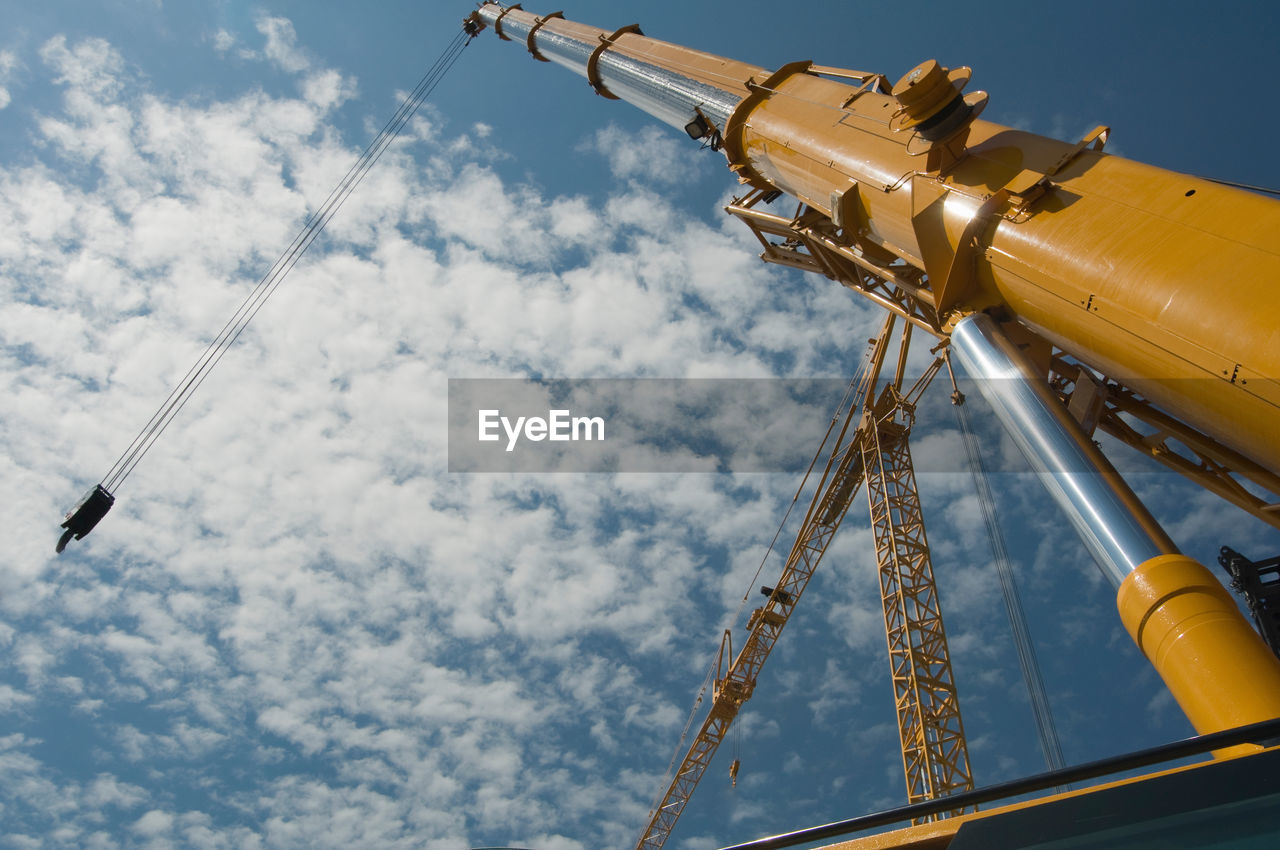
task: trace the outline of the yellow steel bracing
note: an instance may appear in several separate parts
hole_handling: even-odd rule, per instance
[[[869,246],[851,245],[840,228],[819,212],[802,204],[793,217],[760,209],[761,202],[769,197],[767,192],[755,189],[727,205],[725,211],[743,221],[754,233],[765,249],[760,256],[764,261],[821,274],[855,291],[888,311],[929,332],[941,335],[941,325],[922,269],[876,252]]]
[[[954,333],[993,357],[991,370],[1052,380],[1056,355],[1088,368],[1051,384],[1089,433],[1099,427],[1277,526],[1280,500],[1251,493],[1256,484],[1280,496],[1280,355],[1273,318],[1280,310],[1280,254],[1274,250],[1280,207],[1276,200],[1110,155],[1102,149],[1110,131],[1100,126],[1072,145],[981,120],[987,94],[963,91],[972,72],[924,61],[891,86],[883,76],[793,62],[772,70],[646,37],[636,27],[608,30],[485,2],[469,21],[471,33],[488,24],[517,33],[533,55],[583,71],[599,95],[622,97],[718,151],[748,192],[726,207],[761,239],[764,260],[816,272],[838,281],[913,326],[947,340]],[[863,476],[873,481],[871,499],[907,775],[913,801],[969,783],[963,737],[907,444],[912,402],[909,393],[872,407],[830,464],[774,595],[753,615],[745,647],[718,683],[712,711],[639,846],[659,847],[737,712]],[[1280,713],[1280,667],[1212,576],[1189,559],[1167,554],[1174,546],[1121,483],[1090,533],[1136,525],[1146,562],[1103,565],[1128,570],[1117,601],[1124,623],[1201,734],[1271,718]],[[1076,441],[1075,425],[1052,413],[1045,421],[1068,443]],[[762,208],[785,194],[799,205],[790,218]],[[1035,383],[1027,399],[1044,401]],[[1036,420],[1020,419],[1023,437]]]
[[[753,693],[757,677],[859,489],[866,479],[875,539],[909,800],[914,802],[973,787],[955,689],[907,441],[915,403],[943,362],[937,359],[905,394],[901,389],[911,326],[904,328],[897,370],[877,400],[875,392],[895,322],[891,315],[878,338],[793,547],[765,605],[754,610],[747,621],[747,641],[727,669],[722,668],[729,636],[722,640],[711,707],[636,845],[637,850],[655,850],[662,847],[740,710]],[[858,426],[848,433],[861,408]]]
[[[1088,382],[1076,380],[1084,367],[1065,358],[1053,345],[1027,334],[1028,342],[1043,349],[1047,378],[1089,434],[1096,427],[1274,527],[1280,528],[1280,475],[1202,431],[1156,408],[1145,397],[1110,377]],[[901,262],[877,265],[857,246],[842,243],[838,229],[826,217],[806,207],[790,217],[759,209],[764,192],[754,189],[724,209],[746,223],[762,244],[764,261],[821,274],[859,293],[919,328],[941,334],[938,314],[932,305],[928,282],[918,269]]]
[[[866,416],[871,425],[863,429],[862,453],[867,476],[869,506],[878,562],[878,570],[902,755],[910,804],[974,788],[945,632],[908,442],[913,409],[890,384]]]
[[[1280,528],[1280,475],[1258,464],[1210,436],[1157,409],[1138,393],[1109,378],[1100,378],[1085,367],[1055,353],[1049,360],[1048,381],[1089,436],[1098,428],[1125,444],[1186,477],[1273,527]]]
[[[755,679],[746,680],[736,661],[728,671],[723,670],[726,654],[731,634],[727,629],[720,649],[713,692],[713,700],[707,716],[661,801],[650,814],[650,819],[637,845],[637,850],[644,848],[651,850],[662,847],[736,716],[742,704],[750,697]]]

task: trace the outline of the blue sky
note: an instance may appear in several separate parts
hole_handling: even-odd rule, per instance
[[[467,3],[265,3],[0,3],[0,486],[8,511],[0,551],[0,847],[465,847],[507,844],[553,850],[627,846],[634,841],[711,657],[797,484],[786,475],[448,475],[445,446],[447,379],[542,375],[575,378],[848,377],[880,317],[830,282],[759,264],[751,235],[718,211],[734,188],[720,160],[626,106],[596,98],[580,79],[483,34],[122,491],[116,508],[93,535],[54,559],[57,519],[105,470],[456,30]],[[898,76],[925,58],[974,66],[974,86],[992,94],[985,118],[1072,140],[1101,122],[1113,127],[1110,151],[1190,173],[1280,187],[1280,165],[1270,151],[1280,125],[1264,94],[1274,48],[1270,4],[984,4],[734,3],[614,2],[565,9],[566,16],[608,28],[638,22],[653,36],[768,66],[800,58]],[[898,804],[904,796],[865,507],[860,497],[743,713],[738,786],[730,788],[723,751],[668,845],[698,850]],[[1190,729],[1116,622],[1111,591],[1028,474],[997,475],[1001,510],[1068,763],[1183,737]],[[982,786],[1043,768],[971,485],[963,474],[920,476],[975,776]],[[1280,550],[1280,536],[1162,472],[1138,472],[1132,481],[1182,548],[1209,564],[1224,543],[1260,558]],[[960,443],[940,385],[915,433],[918,468],[949,469]],[[986,449],[993,463],[1013,452],[985,420]]]

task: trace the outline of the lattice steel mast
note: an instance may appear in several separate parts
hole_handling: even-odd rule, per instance
[[[717,663],[712,702],[702,724],[639,838],[636,850],[655,850],[662,847],[745,702],[753,695],[759,673],[865,479],[876,546],[878,568],[900,738],[909,802],[915,802],[973,788],[959,707],[907,439],[914,416],[915,403],[940,368],[939,359],[904,393],[903,372],[911,335],[909,326],[904,327],[895,376],[876,394],[895,322],[891,315],[877,339],[815,493],[783,569],[770,591],[766,604],[754,610],[747,621],[747,641],[727,669]],[[724,660],[727,641],[722,641],[720,658]]]
[[[961,714],[908,440],[914,417],[914,403],[901,396],[899,388],[890,384],[867,414],[868,423],[861,433],[872,528],[876,546],[878,573],[900,741],[910,804],[974,788]]]

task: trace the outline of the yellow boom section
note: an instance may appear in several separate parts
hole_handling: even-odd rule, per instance
[[[985,93],[962,94],[970,72],[924,62],[892,87],[879,75],[794,63],[775,71],[649,38],[633,26],[611,31],[489,3],[477,15],[509,40],[524,40],[533,56],[557,62],[585,76],[601,94],[625,99],[692,134],[699,120],[741,181],[764,192],[780,191],[797,198],[831,225],[833,245],[879,266],[905,265],[927,275],[915,298],[931,311],[942,334],[957,317],[982,309],[1019,324],[1191,430],[1179,442],[1209,438],[1208,451],[1229,455],[1231,468],[1270,488],[1280,487],[1280,285],[1280,201],[1103,153],[1104,127],[1077,143],[1064,142],[982,121]]]

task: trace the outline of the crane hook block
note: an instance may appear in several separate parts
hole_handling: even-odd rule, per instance
[[[88,534],[108,512],[114,503],[115,497],[99,483],[84,495],[71,511],[66,514],[61,526],[65,531],[56,545],[56,552],[61,553],[72,538],[79,540]]]

